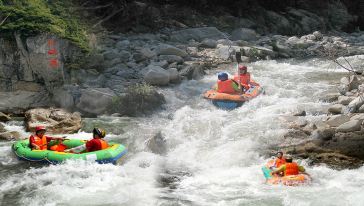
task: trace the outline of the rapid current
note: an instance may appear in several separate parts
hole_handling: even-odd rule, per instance
[[[198,206],[225,205],[268,205],[272,206],[285,205],[289,206],[364,205],[364,166],[358,169],[336,171],[324,165],[310,166],[305,160],[299,160],[313,179],[312,184],[298,187],[276,186],[266,185],[261,170],[262,165],[271,157],[265,152],[279,145],[288,129],[281,117],[302,110],[306,110],[308,119],[317,119],[325,117],[323,113],[328,104],[319,100],[325,93],[334,92],[338,81],[344,73],[329,62],[313,59],[300,62],[295,60],[287,60],[283,62],[271,61],[260,61],[248,65],[249,70],[255,80],[265,87],[265,95],[261,95],[239,108],[232,111],[219,110],[208,101],[202,98],[201,94],[212,86],[216,80],[216,73],[223,70],[233,74],[235,66],[229,65],[209,72],[204,78],[198,81],[186,81],[176,86],[160,89],[168,101],[164,110],[156,112],[153,116],[142,118],[110,117],[106,116],[95,119],[84,119],[85,127],[101,126],[109,132],[106,139],[126,144],[129,153],[121,165],[99,164],[80,161],[69,161],[60,165],[45,165],[19,161],[11,151],[11,142],[0,142],[0,205],[128,205],[132,206],[147,205],[194,205]],[[147,143],[149,139],[160,132],[165,141],[159,140],[160,146],[165,148],[165,152],[161,154],[153,153]],[[20,131],[25,137],[30,134],[25,132],[21,122],[13,121],[6,124],[6,129]],[[91,133],[81,132],[70,136],[70,138],[91,139]]]

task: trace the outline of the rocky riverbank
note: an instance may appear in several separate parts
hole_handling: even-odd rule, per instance
[[[308,158],[312,164],[324,163],[332,167],[340,169],[346,169],[357,168],[363,165],[364,161],[364,128],[363,124],[364,116],[363,104],[364,104],[363,92],[364,80],[363,76],[357,75],[351,75],[341,79],[338,89],[340,92],[333,94],[329,94],[327,100],[332,101],[332,105],[328,108],[326,118],[312,122],[306,120],[305,113],[297,114],[303,116],[295,116],[286,118],[288,121],[291,129],[289,133],[285,135],[285,142],[280,146],[283,150],[300,158]]]

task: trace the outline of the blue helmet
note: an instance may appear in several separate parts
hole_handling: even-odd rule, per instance
[[[222,81],[224,81],[228,79],[228,74],[224,72],[220,72],[218,75],[218,79]]]

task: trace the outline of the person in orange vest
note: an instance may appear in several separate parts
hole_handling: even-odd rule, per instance
[[[233,80],[228,78],[228,74],[224,72],[222,72],[218,74],[218,81],[215,90],[220,93],[235,94],[239,93],[239,88],[238,83],[237,83]]]
[[[275,159],[274,166],[276,168],[278,168],[287,162],[286,161],[285,157],[283,157],[283,153],[284,152],[281,151],[277,152],[277,158]]]
[[[251,81],[250,73],[248,72],[247,71],[247,67],[243,65],[239,65],[240,77],[236,73],[234,76],[234,81],[239,82],[239,77],[240,79],[240,83],[242,86],[244,91],[247,91],[250,87],[251,85],[258,86],[260,85],[253,81]]]
[[[29,138],[29,142],[31,149],[40,150],[46,150],[48,149],[48,145],[51,140],[63,140],[63,138],[50,137],[45,135],[46,131],[46,128],[43,126],[36,126],[35,130],[35,134],[30,136]],[[62,150],[61,147],[63,148],[64,146],[63,145],[58,147],[58,145],[53,145],[50,149],[55,151]],[[62,149],[64,150],[66,148]]]
[[[86,142],[86,152],[89,152],[96,151],[108,148],[108,143],[104,140],[102,139],[104,138],[106,134],[105,130],[98,128],[94,128],[93,131],[93,139],[90,140]]]
[[[286,163],[278,168],[278,169],[273,171],[272,174],[278,174],[282,172],[283,172],[284,176],[297,175],[301,172],[305,172],[305,168],[303,166],[299,166],[297,163],[293,162],[293,161],[292,157],[288,155],[288,156],[285,157],[286,161]]]

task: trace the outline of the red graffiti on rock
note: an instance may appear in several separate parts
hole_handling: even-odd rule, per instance
[[[48,66],[53,69],[59,68],[60,64],[58,58],[58,52],[56,48],[56,43],[54,39],[48,39],[48,52],[47,50],[48,58]]]

